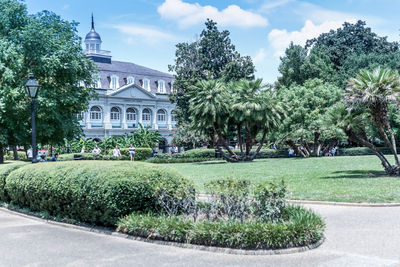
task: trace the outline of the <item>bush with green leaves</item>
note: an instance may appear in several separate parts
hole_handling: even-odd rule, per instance
[[[182,153],[166,154],[168,153],[162,154],[160,153],[155,155],[154,157],[148,160],[149,162],[156,163],[176,163],[197,162],[203,161],[214,160],[215,158],[215,150],[213,149],[192,149]]]
[[[282,216],[282,212],[286,205],[285,196],[286,198],[286,187],[283,178],[280,183],[272,182],[267,182],[261,183],[254,185],[253,192],[253,200],[251,204],[253,210],[253,214],[257,216],[261,220],[266,222],[271,221],[275,221],[279,220]]]
[[[88,223],[102,225],[115,225],[118,219],[135,211],[141,211],[148,210],[153,211],[157,209],[157,200],[155,194],[161,183],[167,192],[175,194],[182,190],[188,190],[192,188],[191,183],[175,170],[147,163],[110,162],[70,161],[62,162],[33,164],[27,164],[9,173],[6,179],[5,190],[12,204],[28,208],[34,211],[44,211],[53,216],[65,217]]]
[[[226,247],[240,249],[277,249],[310,245],[321,240],[325,228],[325,224],[321,217],[311,211],[299,206],[287,206],[283,213],[283,222],[271,222],[267,223],[263,222],[247,220],[243,222],[218,220],[214,221],[200,220],[198,221],[188,220],[181,216],[170,216],[151,213],[134,213],[121,219],[118,225],[118,230],[122,232],[150,239],[179,242],[200,245]]]
[[[6,179],[11,172],[25,165],[26,163],[19,162],[17,163],[8,163],[0,165],[0,201],[8,201],[9,199],[6,191],[5,190]]]
[[[121,157],[114,157],[113,154],[113,150],[109,150],[107,154],[100,154],[86,153],[74,154],[74,158],[76,159],[87,160],[130,160],[129,149],[120,149],[121,155]],[[136,148],[135,159],[136,160],[145,160],[151,157],[152,153],[152,149],[150,148]]]

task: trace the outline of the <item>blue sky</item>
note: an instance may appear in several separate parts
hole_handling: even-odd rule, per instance
[[[220,30],[226,29],[230,31],[232,41],[238,51],[243,55],[248,55],[252,57],[257,69],[256,76],[267,82],[274,82],[278,75],[279,58],[291,41],[303,45],[306,40],[317,36],[321,33],[338,28],[345,21],[355,22],[359,19],[365,20],[368,26],[381,36],[387,36],[392,41],[398,41],[400,25],[398,15],[400,8],[400,0],[311,0],[307,1],[289,0],[239,0],[235,1],[219,0],[108,0],[25,0],[29,13],[35,13],[44,9],[52,11],[67,20],[74,20],[80,23],[78,29],[80,36],[84,37],[90,29],[90,15],[94,13],[96,30],[101,36],[103,42],[102,49],[111,51],[114,60],[128,61],[163,71],[168,71],[168,64],[174,63],[175,45],[180,42],[190,42],[196,39],[204,27],[205,18],[211,18],[218,22]]]

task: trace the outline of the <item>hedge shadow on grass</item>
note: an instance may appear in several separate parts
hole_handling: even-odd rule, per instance
[[[383,177],[387,176],[385,172],[381,171],[371,170],[346,170],[344,171],[336,171],[331,173],[334,174],[340,174],[342,175],[334,176],[329,176],[321,177],[321,179],[342,179],[346,178],[351,179],[374,179]]]

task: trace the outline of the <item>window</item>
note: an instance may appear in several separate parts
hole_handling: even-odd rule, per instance
[[[133,84],[134,82],[134,77],[130,76],[128,77],[127,78],[127,84]]]
[[[90,110],[90,119],[93,120],[102,120],[102,112],[101,108],[97,106],[93,106]]]
[[[161,93],[165,93],[165,81],[163,80],[159,80],[158,83],[158,92]]]
[[[147,122],[151,121],[151,112],[150,110],[146,108],[146,110],[145,108],[142,112],[142,121],[146,121]]]
[[[76,115],[76,116],[78,120],[79,121],[83,121],[85,117],[85,112],[83,111],[77,114]]]
[[[143,88],[149,91],[150,91],[150,80],[146,78],[144,78],[143,81]]]
[[[161,109],[157,111],[157,121],[160,122],[166,122],[166,112],[163,110]]]
[[[119,87],[118,80],[118,76],[114,75],[110,77],[112,78],[111,79],[110,88],[113,89],[117,89]]]
[[[171,93],[176,93],[173,86],[173,82],[171,80],[170,86],[171,84]]]
[[[115,121],[115,120],[119,121],[120,119],[120,112],[119,108],[115,107],[111,108],[111,110],[110,119]]]
[[[176,121],[176,114],[174,109],[171,113],[171,121],[174,122]]]
[[[135,121],[137,120],[136,117],[137,119],[136,114],[137,114],[135,109],[133,108],[128,108],[126,111],[126,120],[129,121]]]
[[[96,44],[96,52],[99,52],[100,50],[100,44]]]

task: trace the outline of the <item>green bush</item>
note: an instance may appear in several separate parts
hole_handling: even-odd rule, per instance
[[[151,157],[152,153],[153,152],[151,148],[136,148],[135,151],[135,160],[145,160]],[[129,160],[130,158],[129,148],[122,148],[120,149],[121,155],[121,159],[124,160]],[[108,153],[108,155],[113,155],[113,150],[109,150]]]
[[[129,214],[134,211],[147,210],[154,210],[157,206],[157,201],[154,193],[161,183],[168,192],[176,192],[178,188],[185,188],[192,185],[177,171],[147,163],[113,162],[97,162],[71,161],[37,164],[24,166],[10,173],[6,179],[5,189],[12,203],[21,207],[27,207],[34,211],[45,211],[54,216],[65,217],[88,223],[104,225],[115,225],[119,218]]]
[[[113,150],[109,150],[107,154],[106,155],[102,154],[99,155],[91,153],[86,153],[74,154],[73,158],[84,160],[130,160],[129,150],[124,148],[125,149],[120,149],[121,153],[121,157],[119,158],[114,157],[112,153]],[[136,160],[145,160],[151,157],[152,153],[152,149],[150,148],[136,148],[135,159]]]
[[[152,158],[148,160],[149,162],[156,163],[181,163],[198,162],[203,161],[214,160],[215,158],[215,150],[213,149],[194,149],[179,153],[170,154],[166,153],[162,154],[157,154]]]
[[[197,221],[187,220],[182,217],[137,213],[137,212],[121,219],[118,225],[118,230],[122,232],[146,238],[202,245],[234,248],[241,249],[275,249],[310,245],[318,241],[322,238],[325,225],[321,217],[306,209],[298,206],[287,206],[285,210],[286,221],[277,223],[266,223],[254,221],[248,221],[241,223],[237,221]]]
[[[11,150],[7,151],[7,153],[5,153],[5,160],[14,160],[14,156],[13,151],[9,151]],[[26,160],[27,158],[26,153],[23,151],[17,151],[19,160]]]
[[[12,162],[14,163],[9,163],[1,164],[0,167],[0,201],[9,201],[8,196],[5,190],[6,179],[11,172],[17,169],[26,164],[27,163],[16,163]]]

